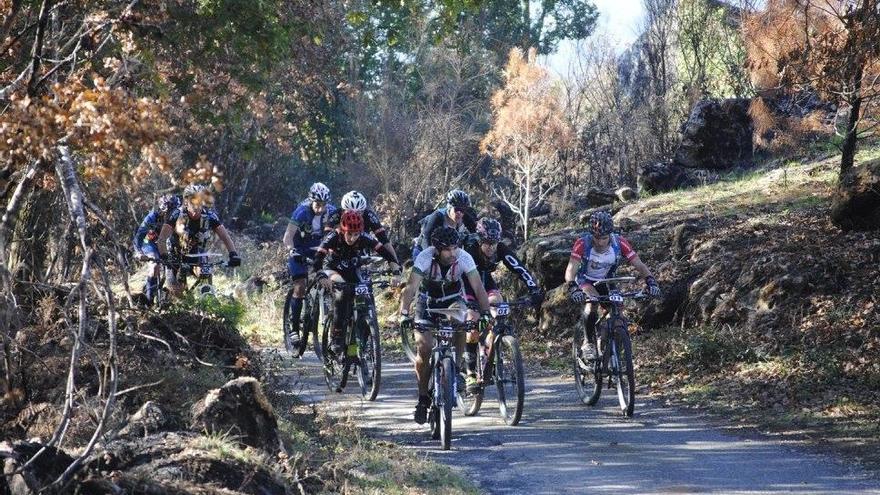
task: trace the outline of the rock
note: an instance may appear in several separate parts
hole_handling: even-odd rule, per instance
[[[637,192],[628,186],[618,188],[615,192],[616,199],[622,202],[633,201],[639,199],[639,196]]]
[[[753,124],[749,113],[750,99],[709,99],[696,102],[681,130],[681,143],[675,154],[675,163],[686,168],[724,169],[751,162],[753,157]]]
[[[670,163],[660,162],[655,162],[641,166],[637,180],[640,191],[653,194],[689,187],[695,185],[682,167]]]
[[[127,423],[118,434],[122,437],[131,436],[146,436],[160,430],[166,423],[166,417],[163,411],[155,401],[147,401],[129,418]]]
[[[590,206],[597,207],[611,204],[615,202],[618,198],[614,191],[604,191],[597,188],[590,188],[587,193],[586,198],[590,205]]]
[[[570,340],[572,332],[579,320],[583,306],[573,303],[568,296],[568,289],[564,284],[547,292],[540,310],[540,318],[539,333],[557,340]]]
[[[26,470],[17,474],[13,474],[32,458],[44,445],[34,442],[17,442],[13,444],[4,441],[0,446],[0,458],[4,459],[3,464],[3,472],[5,476],[6,489],[10,495],[31,495],[37,493],[58,478],[74,460],[71,456],[51,446]],[[0,493],[4,485],[0,481]]]
[[[550,290],[562,284],[564,280],[564,271],[569,259],[572,246],[577,238],[582,235],[582,231],[570,229],[547,235],[531,237],[520,249],[520,255],[523,262],[532,272],[538,280],[539,284],[546,290]]]
[[[272,452],[280,451],[281,446],[278,434],[277,418],[273,409],[264,394],[260,384],[254,377],[241,377],[228,382],[218,389],[212,390],[192,407],[192,429],[199,432],[204,431],[222,433],[231,432],[239,437],[241,443]]]
[[[880,158],[866,162],[857,164],[841,178],[840,185],[832,203],[831,216],[834,223],[845,230],[872,230],[880,228]]]

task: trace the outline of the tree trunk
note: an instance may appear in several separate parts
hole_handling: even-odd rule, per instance
[[[854,166],[854,158],[857,148],[858,128],[858,124],[860,117],[860,109],[862,101],[861,94],[861,83],[863,68],[859,66],[854,82],[854,97],[852,100],[850,114],[848,120],[845,137],[842,148],[841,164],[840,169],[840,179]]]
[[[51,225],[55,221],[53,204],[55,199],[55,194],[44,189],[39,189],[34,191],[21,207],[9,241],[9,249],[8,268],[14,279],[26,282],[34,282],[40,279],[41,274],[45,272],[50,237]]]

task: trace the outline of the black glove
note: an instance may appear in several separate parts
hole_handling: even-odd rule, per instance
[[[533,288],[530,292],[530,296],[531,304],[535,307],[540,307],[544,299],[544,295],[543,291],[539,288]]]
[[[653,297],[658,297],[661,295],[661,291],[658,284],[657,285],[656,279],[652,276],[648,276],[645,280],[648,293]]]
[[[234,251],[230,251],[229,254],[229,259],[227,265],[229,267],[237,267],[241,265],[241,258],[238,254],[238,253]]]
[[[401,315],[400,320],[400,326],[402,330],[407,331],[411,330],[413,327],[413,319],[407,314],[405,315]]]
[[[568,287],[569,291],[569,296],[572,301],[576,303],[583,303],[587,301],[587,296],[575,281],[570,282]]]

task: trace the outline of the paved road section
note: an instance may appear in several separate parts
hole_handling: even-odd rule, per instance
[[[454,416],[452,451],[439,450],[439,441],[430,440],[427,426],[416,425],[411,418],[416,396],[414,374],[408,362],[385,363],[382,390],[376,402],[361,402],[355,380],[344,394],[331,394],[324,384],[321,368],[311,353],[295,364],[299,392],[306,401],[323,403],[335,414],[351,414],[371,436],[398,443],[462,470],[488,494],[596,493],[601,494],[673,494],[698,493],[749,494],[797,493],[802,494],[880,494],[880,480],[831,457],[793,449],[772,440],[738,437],[721,431],[695,414],[641,400],[637,402],[635,416],[629,420],[619,415],[615,395],[607,392],[595,409],[577,404],[573,383],[566,376],[527,376],[526,405],[520,426],[508,427],[499,418],[494,390],[490,390],[478,417]]]

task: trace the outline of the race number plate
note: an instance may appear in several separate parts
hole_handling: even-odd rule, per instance
[[[510,308],[508,305],[504,304],[505,305],[500,305],[498,306],[496,311],[497,316],[508,316],[510,313]]]
[[[442,339],[450,339],[453,337],[454,333],[451,327],[441,327],[438,331],[438,336]]]
[[[355,287],[355,295],[362,296],[368,295],[369,293],[369,286],[365,284],[360,284]]]
[[[624,299],[620,294],[612,294],[608,297],[610,301],[616,303],[623,303]]]

